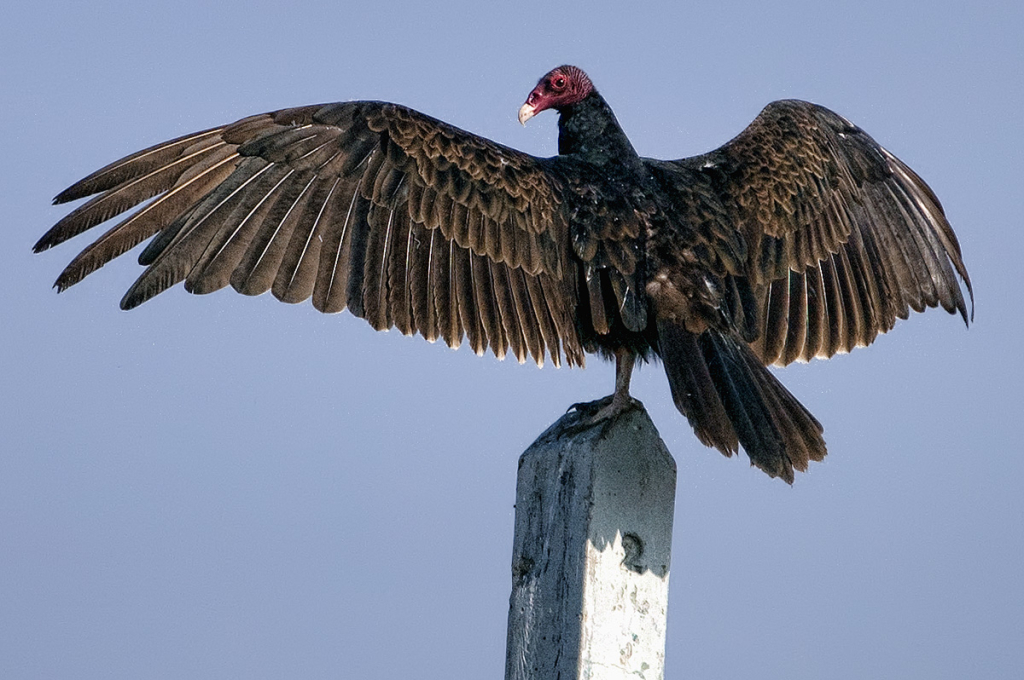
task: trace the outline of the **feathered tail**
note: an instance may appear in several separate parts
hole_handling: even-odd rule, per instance
[[[660,350],[676,406],[688,419],[700,440],[730,457],[742,445],[752,463],[773,477],[779,476],[789,483],[794,481],[793,469],[805,471],[810,460],[821,461],[827,453],[821,425],[757,358],[751,349],[740,340],[711,329],[697,335],[672,322],[660,322],[659,326]]]

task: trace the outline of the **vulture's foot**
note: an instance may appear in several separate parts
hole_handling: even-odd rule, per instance
[[[633,409],[643,408],[642,402],[633,398],[628,394],[617,393],[594,401],[573,404],[567,411],[574,411],[580,414],[580,420],[572,430],[582,431],[601,422],[602,428],[601,437],[617,416]]]

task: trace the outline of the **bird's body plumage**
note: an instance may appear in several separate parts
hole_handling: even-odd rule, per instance
[[[581,70],[560,66],[542,79],[520,112],[522,122],[546,107],[559,111],[559,156],[535,158],[393,103],[355,102],[303,107],[264,114],[167,142],[109,165],[58,195],[57,203],[99,194],[61,220],[35,246],[49,248],[154,196],[154,200],[115,226],[73,260],[55,283],[61,290],[148,238],[139,262],[148,267],[121,302],[129,309],[183,280],[190,292],[208,293],[229,285],[248,295],[268,291],[287,303],[310,299],[321,312],[349,310],[378,329],[394,328],[457,346],[466,338],[474,351],[582,365],[586,351],[616,357],[621,367],[616,397],[626,397],[633,359],[662,358],[675,401],[703,442],[730,454],[742,445],[757,466],[784,480],[826,454],[819,424],[764,366],[828,356],[867,344],[913,310],[937,305],[969,319],[957,275],[971,288],[957,241],[934,194],[915,173],[848,121],[821,107],[797,100],[771,103],[744,132],[721,148],[694,158],[665,161],[639,157],[609,107]]]

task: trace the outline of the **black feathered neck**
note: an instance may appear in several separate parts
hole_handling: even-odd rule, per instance
[[[622,163],[631,164],[634,160],[639,165],[639,158],[631,143],[621,128],[609,105],[595,89],[582,100],[569,106],[559,109],[559,135],[558,150],[560,155],[575,155],[595,165],[604,165],[608,163]]]

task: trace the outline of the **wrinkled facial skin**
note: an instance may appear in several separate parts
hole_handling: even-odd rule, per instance
[[[583,71],[573,66],[562,66],[552,70],[542,78],[528,96],[524,104],[519,111],[519,120],[523,125],[536,114],[547,109],[560,109],[580,101],[592,91],[593,87],[590,80]]]

